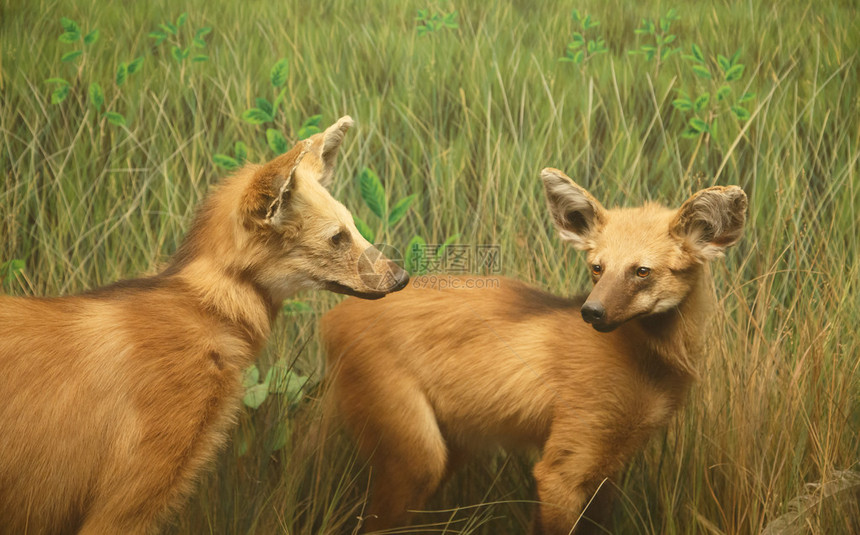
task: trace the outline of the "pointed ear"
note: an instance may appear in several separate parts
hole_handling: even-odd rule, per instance
[[[343,116],[334,124],[325,130],[323,134],[323,141],[321,155],[321,159],[325,167],[330,168],[334,166],[335,161],[339,148],[348,129],[353,126],[354,122],[350,116]]]
[[[285,175],[280,169],[267,166],[259,169],[251,176],[245,188],[241,211],[246,225],[276,225],[283,219],[283,215],[295,190],[296,182],[292,173]]]
[[[682,205],[670,227],[671,234],[683,240],[686,248],[702,261],[708,261],[721,256],[726,248],[736,243],[742,235],[747,209],[747,197],[743,190],[736,186],[715,186],[697,192]]]
[[[594,235],[606,222],[606,212],[602,205],[584,189],[577,185],[561,171],[551,168],[546,168],[540,173],[545,189],[549,209],[553,222],[558,229],[562,239],[569,242],[578,249],[583,250],[591,248]]]

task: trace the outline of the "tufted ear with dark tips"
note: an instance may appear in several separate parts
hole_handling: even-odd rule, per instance
[[[697,192],[682,205],[670,227],[671,234],[683,240],[685,247],[702,261],[708,261],[721,256],[726,248],[736,243],[742,235],[745,222],[748,201],[745,192],[738,186],[715,186]]]
[[[606,211],[599,202],[584,189],[573,182],[569,177],[559,170],[551,168],[545,168],[541,173],[541,178],[543,182],[552,219],[562,239],[569,242],[578,249],[583,250],[592,248],[592,239],[595,234],[606,223]]]

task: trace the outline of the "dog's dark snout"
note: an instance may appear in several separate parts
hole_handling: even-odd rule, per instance
[[[598,302],[586,302],[581,309],[581,314],[585,322],[592,324],[602,321],[605,317],[605,310],[602,304]]]
[[[408,283],[410,279],[410,276],[408,272],[398,266],[397,269],[400,271],[395,274],[395,285],[392,291],[398,291],[404,288]]]

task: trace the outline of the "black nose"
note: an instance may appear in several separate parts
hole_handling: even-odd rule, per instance
[[[602,304],[598,302],[586,302],[581,308],[581,313],[584,321],[590,324],[601,322],[605,317],[605,310]]]
[[[397,291],[403,289],[408,283],[410,279],[409,273],[406,270],[400,269],[395,278],[395,285],[392,291]]]

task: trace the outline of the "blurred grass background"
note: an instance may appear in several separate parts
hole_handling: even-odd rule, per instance
[[[860,468],[860,256],[860,165],[859,19],[854,2],[642,1],[525,2],[344,1],[140,2],[13,0],[0,6],[0,262],[21,258],[25,270],[3,281],[3,291],[21,295],[52,295],[78,291],[155,270],[176,248],[202,196],[226,172],[213,164],[214,153],[231,154],[235,141],[247,143],[251,162],[271,159],[264,128],[278,128],[292,143],[304,118],[322,113],[322,127],[348,113],[357,120],[342,149],[334,195],[379,232],[377,239],[401,248],[417,233],[433,244],[459,233],[458,244],[499,244],[503,272],[567,296],[588,288],[580,255],[563,247],[550,228],[537,172],[546,165],[561,168],[606,204],[635,204],[651,199],[676,206],[701,186],[738,183],[751,197],[745,240],[714,266],[721,306],[711,353],[701,362],[702,379],[674,423],[638,455],[621,481],[615,532],[641,534],[756,533],[808,503],[794,533],[848,533],[857,526],[841,497],[858,487],[817,500]],[[274,397],[243,415],[232,444],[172,525],[170,533],[351,533],[366,499],[367,471],[342,436],[321,440],[314,435],[322,389],[315,389],[297,407]],[[498,453],[470,465],[450,481],[430,506],[443,512],[418,518],[429,523],[410,532],[525,533],[534,499],[529,457]],[[646,41],[633,33],[643,18],[657,19],[671,7],[680,15],[670,30],[685,55],[695,43],[709,56],[739,54],[746,71],[732,86],[733,95],[754,91],[749,122],[723,114],[715,136],[683,139],[686,116],[671,105],[681,90],[694,94],[717,87],[691,73],[689,62],[676,53],[659,66],[627,53]],[[263,370],[281,358],[318,384],[325,372],[317,338],[318,317],[341,297],[319,293],[299,296],[314,312],[282,317],[259,365]],[[392,202],[415,192],[418,200],[403,221],[385,231],[360,199],[356,177],[364,166],[377,171]],[[211,26],[203,63],[179,63],[147,34],[188,12],[180,40],[189,43],[194,29]],[[570,16],[574,7],[594,18],[608,49],[580,66],[559,61],[578,26]],[[289,61],[286,97],[273,125],[253,126],[240,119],[258,96],[274,99],[268,71],[280,57]],[[62,16],[101,36],[72,63],[59,60],[76,46],[59,42]],[[457,27],[419,35],[415,18],[418,9],[444,14],[457,10]],[[88,101],[88,86],[95,81],[104,89],[106,108],[125,115],[127,127],[111,125]],[[143,68],[117,87],[116,67],[141,55]],[[71,93],[63,103],[51,105],[52,77],[68,79]],[[290,431],[287,446],[277,450],[272,438],[283,424]]]

